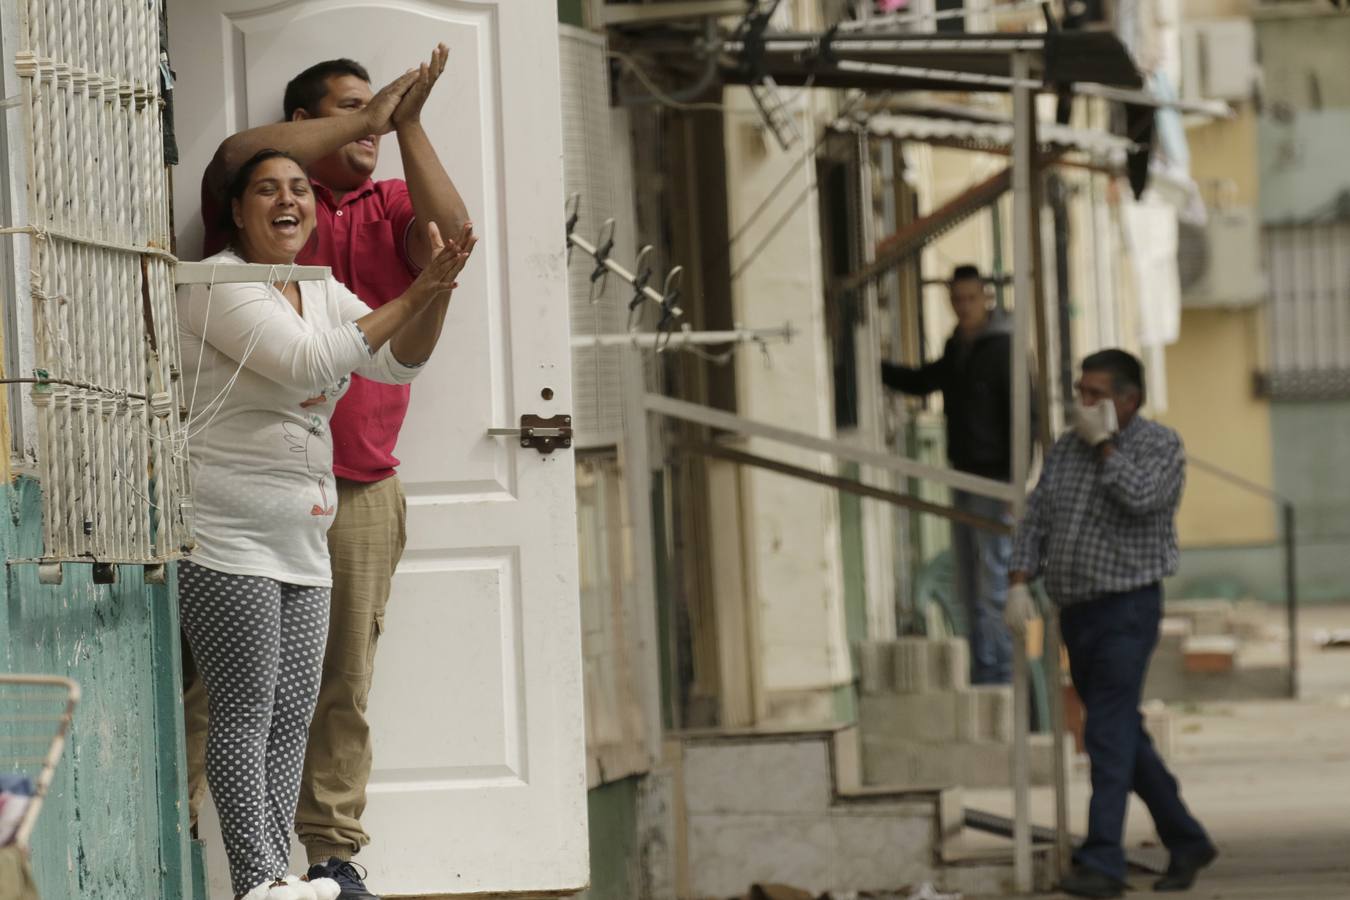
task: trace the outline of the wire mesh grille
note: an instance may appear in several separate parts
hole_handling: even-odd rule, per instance
[[[30,240],[30,273],[36,369],[31,393],[37,420],[37,466],[43,484],[45,557],[150,563],[170,558],[191,541],[186,451],[180,405],[177,331],[161,109],[160,3],[129,0],[28,0],[20,3],[21,31],[15,66],[20,79],[28,175],[27,222],[7,229]]]

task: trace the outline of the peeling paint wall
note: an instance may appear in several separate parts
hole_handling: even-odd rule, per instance
[[[62,586],[39,585],[35,566],[9,563],[0,608],[0,671],[68,676],[80,683],[82,692],[64,754],[39,819],[33,842],[33,868],[43,900],[176,900],[190,896],[184,784],[181,768],[183,738],[179,705],[177,617],[171,586],[144,586],[140,567],[120,567],[117,585],[93,585],[90,566],[67,566]],[[41,553],[39,484],[23,477],[0,492],[0,538],[7,560],[33,558]]]

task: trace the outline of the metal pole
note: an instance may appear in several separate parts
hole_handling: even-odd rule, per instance
[[[663,709],[657,599],[656,591],[655,540],[652,516],[652,485],[648,430],[648,416],[643,404],[646,383],[642,354],[637,347],[621,349],[623,375],[623,454],[621,462],[634,538],[632,542],[640,677],[648,755],[653,762],[661,758]]]
[[[747,328],[723,331],[692,331],[677,330],[664,335],[656,332],[642,332],[584,335],[573,335],[570,339],[570,345],[574,348],[605,347],[635,347],[643,349],[676,349],[686,346],[780,342],[790,342],[795,334],[790,322],[781,326],[765,328]]]
[[[1028,85],[1031,61],[1024,53],[1014,53],[1011,60],[1011,76],[1014,110],[1013,183],[1014,278],[1013,343],[1011,356],[1012,402],[1013,509],[1016,520],[1023,516],[1029,464],[1030,435],[1027,354],[1033,298],[1032,271],[1032,233],[1037,225],[1032,202],[1032,176],[1034,145],[1034,92]],[[1033,888],[1029,810],[1029,686],[1026,641],[1015,639],[1013,660],[1014,738],[1011,775],[1014,793],[1014,890],[1028,894]]]
[[[996,308],[1004,313],[1007,309],[1006,290],[1004,282],[1005,270],[1003,254],[1004,245],[1001,204],[997,200],[989,206],[991,217],[993,252],[993,270],[991,274],[994,286]]]
[[[861,319],[855,330],[855,376],[858,430],[863,446],[875,452],[886,452],[881,371],[878,282],[872,280],[861,286]],[[891,639],[896,633],[893,570],[893,536],[888,521],[891,516],[890,508],[864,500],[861,504],[862,515],[867,633],[872,639]],[[859,264],[865,267],[875,259],[874,183],[870,136],[865,129],[859,129],[855,137],[857,172],[855,221]],[[861,480],[893,489],[894,473],[867,467],[860,472]]]
[[[1051,733],[1054,744],[1052,749],[1055,828],[1055,852],[1054,863],[1056,875],[1062,876],[1068,872],[1072,853],[1068,820],[1068,801],[1066,783],[1066,764],[1063,674],[1061,664],[1062,638],[1057,610],[1051,608],[1045,623],[1043,652],[1050,705]]]
[[[1285,547],[1287,620],[1288,629],[1289,694],[1291,699],[1297,699],[1299,695],[1299,653],[1296,544],[1297,539],[1295,509],[1292,503],[1285,501],[1282,505]]]
[[[911,596],[912,571],[911,526],[912,515],[899,507],[891,510],[893,561],[892,572],[897,603],[893,603],[897,622],[907,611]],[[893,139],[885,138],[879,142],[882,201],[882,229],[885,234],[894,234],[899,226],[896,145]],[[881,279],[881,296],[885,296],[890,318],[889,346],[892,354],[903,355],[904,327],[900,269],[896,268]],[[903,406],[885,404],[884,411],[893,414],[897,445],[904,446],[909,417]],[[899,491],[902,486],[898,477],[892,477],[890,487]],[[909,493],[917,495],[917,486],[911,486]]]
[[[586,253],[611,272],[615,274],[630,285],[636,285],[638,276],[628,270],[607,255],[602,255],[598,246],[575,234],[567,234],[567,240],[570,246],[574,246]],[[659,291],[648,285],[643,284],[642,294],[649,300],[659,305],[665,302],[665,296]],[[681,312],[677,307],[673,312],[678,316]]]
[[[1023,492],[1018,486],[945,468],[925,464],[888,453],[871,451],[852,444],[749,419],[709,407],[657,394],[647,393],[642,401],[648,411],[676,419],[751,437],[756,437],[830,455],[880,469],[896,472],[904,476],[924,479],[985,497],[990,497],[1013,503]]]

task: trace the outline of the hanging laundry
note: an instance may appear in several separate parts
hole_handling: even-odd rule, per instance
[[[32,782],[26,777],[19,775],[0,775],[0,847],[9,846],[13,841],[19,824],[31,801],[33,790]]]

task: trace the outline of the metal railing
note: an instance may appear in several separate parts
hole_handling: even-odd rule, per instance
[[[1192,468],[1205,472],[1249,494],[1261,497],[1273,504],[1280,512],[1283,551],[1287,636],[1288,682],[1288,694],[1291,699],[1297,699],[1299,692],[1298,601],[1296,507],[1293,501],[1271,488],[1255,482],[1216,464],[1191,456],[1187,460]]]

